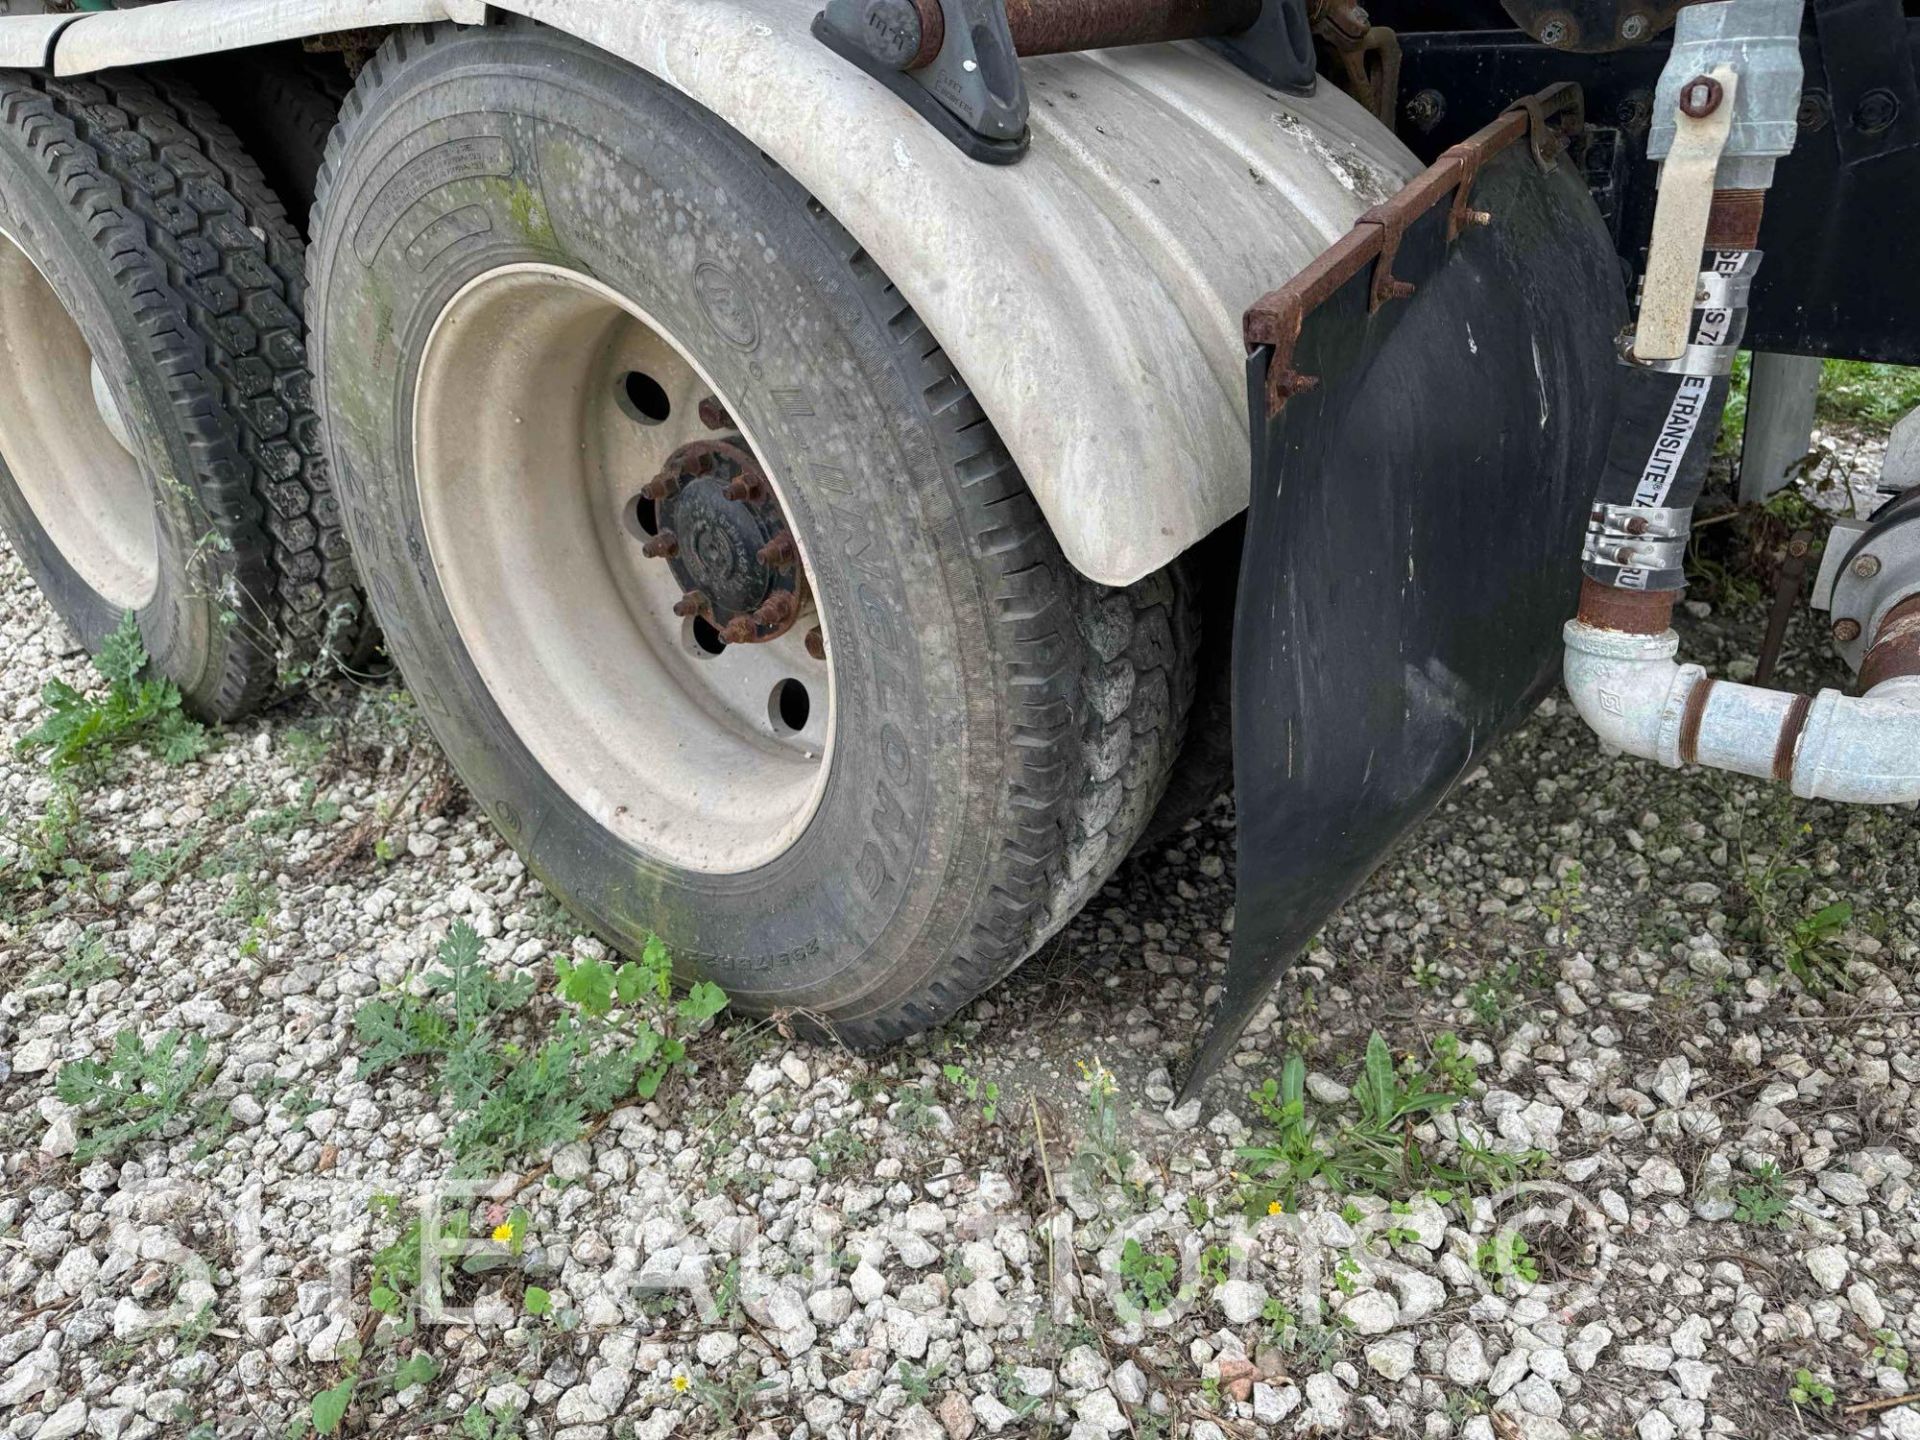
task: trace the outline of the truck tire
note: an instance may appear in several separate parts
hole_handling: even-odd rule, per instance
[[[230,54],[181,63],[188,79],[206,94],[219,96],[219,115],[234,131],[301,234],[307,233],[318,171],[324,159],[326,143],[352,82],[340,54],[308,54],[292,46],[255,51],[238,61]]]
[[[1098,886],[1135,840],[1163,787],[1193,689],[1185,590],[1163,573],[1121,592],[1089,585],[1067,565],[1003,446],[944,353],[869,256],[790,177],[711,114],[652,78],[558,32],[521,25],[398,31],[360,74],[322,171],[310,261],[316,380],[350,530],[388,646],[451,760],[500,829],[551,889],[619,948],[658,934],[686,973],[715,979],[748,1012],[782,1011],[858,1046],[883,1043],[939,1022],[1017,965]],[[784,587],[803,600],[796,620],[769,598]]]
[[[193,712],[228,721],[279,693],[333,648],[353,644],[361,605],[321,450],[302,341],[303,247],[232,134],[187,85],[121,71],[82,81],[0,71],[0,414],[0,526],[52,605],[84,645],[94,649],[133,611],[155,672],[175,681]]]

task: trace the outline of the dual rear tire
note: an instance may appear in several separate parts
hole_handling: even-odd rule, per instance
[[[1111,591],[1074,572],[965,381],[869,255],[793,180],[722,122],[659,82],[553,30],[516,25],[397,31],[358,75],[317,184],[303,298],[295,233],[233,138],[185,90],[128,78],[76,84],[14,77],[0,93],[0,230],[20,234],[83,344],[115,392],[91,412],[87,443],[138,459],[155,519],[152,593],[117,584],[36,500],[64,474],[108,475],[85,456],[52,457],[41,480],[0,481],[0,517],[41,584],[90,644],[132,607],[157,661],[204,714],[238,714],[358,620],[346,538],[391,651],[448,756],[492,819],[555,893],[620,948],[658,934],[686,971],[719,981],[735,1002],[870,1046],[936,1025],[1023,960],[1094,893],[1138,839],[1166,786],[1193,698],[1198,610],[1178,569]],[[0,454],[15,464],[19,423],[0,405]],[[295,318],[304,297],[311,329],[312,396]],[[90,543],[144,556],[126,535]]]
[[[1193,688],[1194,609],[1172,573],[1117,592],[1090,585],[1066,564],[1011,460],[954,366],[871,258],[799,185],[713,116],[659,82],[553,30],[401,31],[361,73],[321,179],[312,252],[316,375],[354,544],[390,647],[454,765],[539,875],[613,943],[631,948],[652,933],[749,1011],[787,1010],[855,1044],[876,1044],[937,1024],[1024,959],[1102,883],[1142,831],[1179,745]],[[708,616],[670,613],[690,588],[712,601],[745,580],[744,607],[789,582],[804,599],[790,630],[713,652]],[[717,480],[674,467],[711,442],[731,445],[766,477],[769,502],[727,501]],[[795,580],[763,577],[748,559],[778,515],[797,543]],[[800,729],[783,723],[779,695],[808,698]],[[657,554],[669,518],[677,553]]]
[[[263,703],[357,643],[363,627],[356,582],[328,475],[304,357],[302,251],[297,233],[232,133],[188,85],[125,73],[74,81],[0,71],[0,528],[80,642],[95,649],[131,611],[156,670],[177,682],[189,707],[208,719],[231,719]]]

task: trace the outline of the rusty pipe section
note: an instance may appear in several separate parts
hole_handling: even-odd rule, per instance
[[[1016,56],[1027,57],[1236,34],[1251,27],[1261,13],[1263,0],[1007,0],[1006,13]],[[946,19],[941,0],[874,0],[867,6],[869,22],[893,37],[898,69],[909,72],[931,65],[945,43]]]
[[[1259,18],[1263,0],[1007,0],[1006,11],[1016,53],[1023,57],[1229,35],[1248,29]]]

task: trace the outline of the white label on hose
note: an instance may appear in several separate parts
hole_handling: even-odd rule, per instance
[[[1635,504],[1651,506],[1663,505],[1698,426],[1711,386],[1711,377],[1687,375],[1681,378],[1663,424],[1636,487]]]

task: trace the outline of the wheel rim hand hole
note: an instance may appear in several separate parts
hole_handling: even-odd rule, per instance
[[[672,408],[667,392],[654,377],[641,371],[626,371],[619,381],[618,399],[622,410],[631,418],[644,425],[659,425],[669,418]]]
[[[656,502],[651,498],[643,494],[635,498],[630,513],[634,525],[640,533],[650,537],[658,534],[658,520]]]
[[[786,678],[775,685],[769,698],[769,719],[775,734],[783,736],[797,735],[806,728],[811,709],[811,701],[805,684],[798,679]]]
[[[720,656],[729,646],[715,628],[705,617],[696,615],[686,619],[683,635],[686,650],[697,659],[708,659]]]

